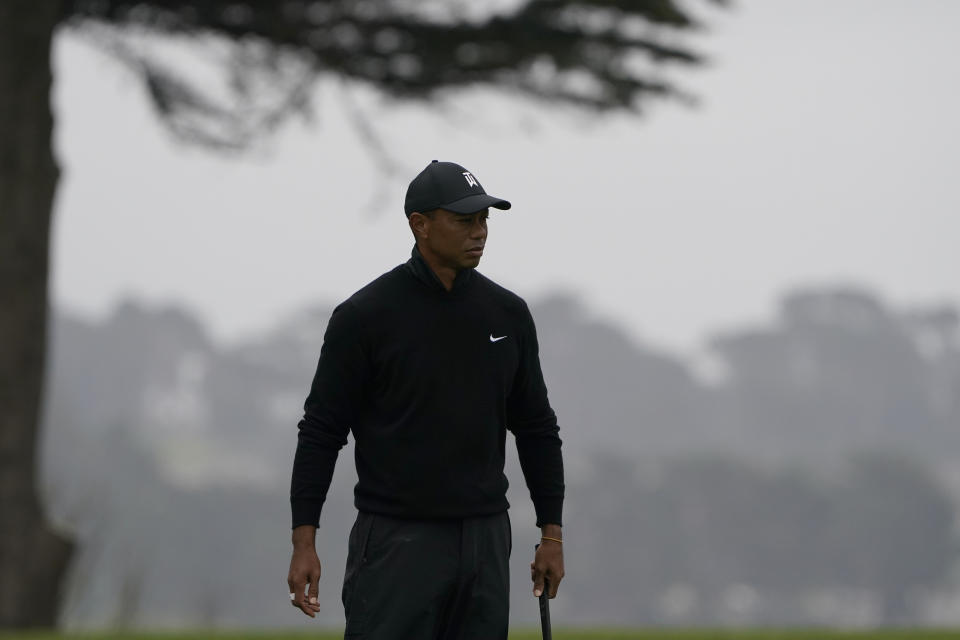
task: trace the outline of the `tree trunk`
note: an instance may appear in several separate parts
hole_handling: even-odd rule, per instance
[[[37,475],[37,438],[43,391],[47,313],[49,230],[58,171],[51,147],[53,121],[50,102],[52,80],[50,56],[53,34],[62,12],[60,1],[4,0],[0,3],[0,628],[48,627],[55,625],[63,576],[73,546],[48,525],[39,501]]]

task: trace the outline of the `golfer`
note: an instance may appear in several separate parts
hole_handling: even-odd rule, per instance
[[[358,291],[332,312],[299,429],[291,486],[293,552],[288,578],[291,603],[313,618],[319,609],[317,598],[321,567],[315,548],[316,531],[338,453],[353,432],[358,483],[355,488],[356,520],[351,530],[342,596],[346,620],[345,637],[378,640],[507,639],[511,535],[504,469],[506,430],[513,432],[522,468],[542,535],[531,566],[534,596],[542,595],[545,577],[552,598],[564,574],[561,521],[564,488],[561,440],[542,376],[534,322],[524,300],[475,271],[488,239],[488,208],[510,209],[510,202],[487,194],[473,173],[454,163],[433,161],[409,183],[404,210],[416,242],[411,258]]]

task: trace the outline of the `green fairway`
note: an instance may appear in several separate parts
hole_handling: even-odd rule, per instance
[[[556,629],[553,634],[556,640],[773,640],[949,640],[960,639],[960,630],[917,630],[903,629],[868,631],[845,631],[814,629],[766,630],[719,630],[711,629],[689,630],[646,630],[581,628],[583,629]],[[0,632],[0,640],[252,640],[340,640],[343,632],[240,632],[192,631],[188,632],[149,633],[126,633],[120,632],[63,634],[39,632]],[[540,640],[541,636],[538,629],[511,632],[510,640]]]

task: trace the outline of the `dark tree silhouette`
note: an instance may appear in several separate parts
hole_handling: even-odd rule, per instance
[[[6,0],[0,8],[0,364],[0,627],[49,626],[56,617],[56,599],[49,598],[70,557],[70,544],[45,524],[35,480],[36,434],[41,403],[45,350],[49,226],[59,171],[51,149],[51,43],[58,29],[82,30],[142,78],[160,120],[177,136],[206,146],[236,148],[276,126],[290,113],[307,108],[311,88],[318,77],[327,73],[372,86],[393,97],[425,100],[438,89],[480,84],[508,89],[540,99],[601,110],[637,110],[648,97],[684,97],[671,82],[646,70],[671,62],[696,65],[701,58],[675,38],[697,26],[692,16],[672,0],[598,0],[588,1],[526,0],[508,13],[477,17],[474,2],[416,2],[412,0],[218,1]],[[145,43],[162,39],[187,42],[224,69],[226,94],[219,94],[164,65]]]

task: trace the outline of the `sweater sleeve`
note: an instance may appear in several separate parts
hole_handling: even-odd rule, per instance
[[[521,466],[536,512],[538,527],[547,524],[562,524],[562,510],[564,495],[564,478],[559,431],[555,414],[549,403],[539,360],[539,350],[534,321],[525,303],[522,308],[524,314],[520,362],[507,403],[507,424],[515,436]]]
[[[311,388],[304,405],[304,414],[298,425],[298,438],[292,473],[290,496],[293,528],[302,525],[318,526],[321,509],[326,497],[340,449],[346,444],[348,433],[355,423],[369,367],[369,360],[363,342],[363,332],[354,306],[348,301],[335,308],[328,324]]]

